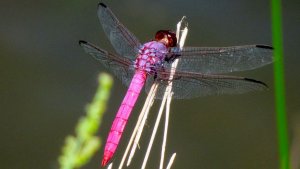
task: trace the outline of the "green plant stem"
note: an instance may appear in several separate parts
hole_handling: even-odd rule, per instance
[[[280,165],[280,169],[289,169],[289,152],[288,143],[287,122],[286,113],[285,94],[284,73],[283,50],[282,34],[281,11],[281,0],[272,0],[272,31],[274,51],[275,62],[274,65],[274,73],[275,93],[275,97],[277,125],[278,134],[279,152]]]
[[[96,134],[101,123],[102,117],[106,109],[106,104],[109,98],[110,94],[110,90],[112,86],[113,81],[111,77],[107,74],[101,73],[98,80],[99,84],[97,91],[92,102],[86,108],[87,114],[80,118],[79,122],[76,127],[75,132],[75,136],[67,136],[62,152],[61,156],[59,158],[60,169],[78,169],[87,163],[101,146],[101,140]]]

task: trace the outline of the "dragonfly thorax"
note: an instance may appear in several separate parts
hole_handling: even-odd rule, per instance
[[[143,70],[149,73],[153,73],[155,72],[155,68],[162,66],[164,60],[167,53],[168,53],[168,49],[167,48],[163,43],[155,41],[151,41],[151,42],[146,43],[140,48],[139,53],[135,61],[134,65],[136,69]]]

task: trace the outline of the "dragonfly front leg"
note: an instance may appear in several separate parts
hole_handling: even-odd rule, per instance
[[[154,80],[158,79],[157,78],[157,72],[155,72],[154,75]]]
[[[164,60],[169,63],[171,63],[181,55],[178,54],[168,54],[166,55]]]

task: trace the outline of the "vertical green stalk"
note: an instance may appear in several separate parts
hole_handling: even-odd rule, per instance
[[[60,169],[77,169],[81,167],[87,163],[101,146],[101,139],[97,136],[95,134],[98,130],[101,123],[102,116],[106,109],[106,104],[109,98],[110,94],[110,90],[112,86],[112,78],[107,74],[103,73],[99,75],[99,85],[96,93],[92,102],[86,108],[86,112],[87,112],[86,116],[80,118],[75,130],[75,136],[67,136],[62,152],[61,156],[59,158]]]
[[[272,0],[272,31],[274,51],[275,62],[274,63],[274,72],[275,94],[275,100],[278,135],[280,165],[280,169],[289,169],[289,154],[288,141],[287,124],[285,98],[285,94],[284,73],[283,50],[282,33],[281,4],[281,0]]]

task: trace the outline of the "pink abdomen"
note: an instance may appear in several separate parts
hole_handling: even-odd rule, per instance
[[[128,119],[134,105],[146,80],[147,75],[145,71],[139,70],[137,70],[131,82],[128,90],[124,99],[123,100],[121,105],[114,120],[107,139],[104,151],[104,156],[102,162],[102,166],[105,166],[112,157],[115,152],[123,132]]]

